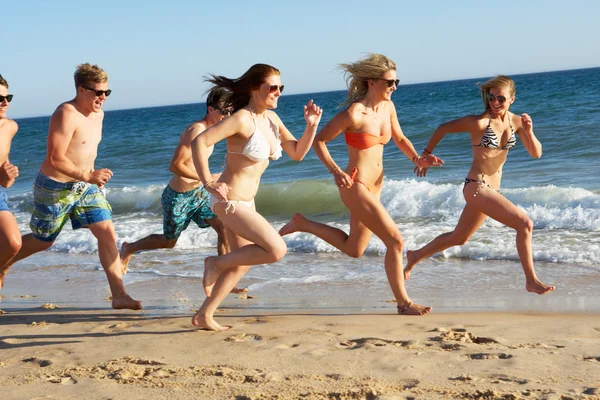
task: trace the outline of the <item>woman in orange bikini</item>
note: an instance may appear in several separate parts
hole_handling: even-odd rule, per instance
[[[358,258],[364,253],[374,232],[387,247],[384,263],[388,280],[396,300],[398,313],[404,315],[421,315],[429,312],[432,308],[413,303],[406,293],[402,272],[403,239],[397,226],[380,201],[380,197],[384,174],[382,160],[384,146],[392,137],[400,150],[415,163],[418,169],[441,165],[442,161],[433,155],[419,156],[411,143],[403,134],[399,124],[395,107],[390,99],[399,82],[396,76],[396,65],[391,59],[379,54],[371,54],[356,62],[339,66],[345,71],[349,89],[346,103],[348,107],[333,118],[317,135],[314,145],[315,152],[333,175],[343,202],[350,211],[350,235],[336,228],[307,219],[300,214],[296,214],[289,223],[279,231],[282,236],[299,231],[314,234],[351,257]],[[349,154],[349,162],[345,171],[335,164],[325,144],[338,136],[344,130]]]
[[[423,153],[429,155],[447,133],[469,132],[471,138],[473,153],[473,162],[464,183],[463,193],[466,205],[454,231],[442,234],[420,249],[413,251],[407,251],[407,265],[404,272],[405,279],[409,278],[412,270],[419,261],[453,246],[465,244],[486,220],[488,216],[516,230],[516,245],[521,264],[526,277],[526,291],[543,294],[553,291],[555,286],[548,286],[539,281],[534,270],[532,251],[532,234],[533,224],[530,218],[520,209],[498,192],[502,176],[502,169],[510,151],[516,144],[515,134],[519,136],[527,152],[534,158],[541,158],[542,146],[534,134],[530,116],[526,114],[519,116],[509,112],[510,105],[514,102],[516,93],[514,81],[509,77],[500,75],[481,85],[481,93],[485,111],[476,115],[471,115],[440,125],[430,139]],[[422,175],[427,169],[423,169],[417,173]]]

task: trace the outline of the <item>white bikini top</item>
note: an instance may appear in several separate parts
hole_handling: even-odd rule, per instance
[[[228,151],[227,154],[242,155],[253,161],[258,162],[264,161],[268,159],[276,160],[280,158],[282,154],[281,140],[279,134],[278,128],[273,124],[271,124],[275,127],[276,143],[276,148],[272,154],[271,149],[269,144],[261,132],[258,130],[252,109],[250,107],[250,112],[252,116],[255,127],[256,128],[241,152],[236,152]]]

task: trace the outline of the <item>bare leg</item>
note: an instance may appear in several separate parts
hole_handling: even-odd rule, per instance
[[[242,265],[248,265],[269,264],[280,260],[287,251],[287,246],[281,237],[265,219],[253,209],[239,204],[234,213],[225,213],[225,203],[218,203],[215,208],[215,212],[228,229],[237,235],[251,242],[225,255],[213,257],[207,257],[204,262],[205,268],[203,280],[203,285],[207,296],[211,296],[212,288],[221,273],[230,268]]]
[[[288,224],[281,228],[279,232],[282,237],[297,231],[310,233],[320,238],[351,257],[356,258],[361,257],[367,247],[372,236],[372,232],[355,216],[351,214],[350,225],[350,234],[348,235],[343,231],[325,224],[310,220],[298,213],[296,213]]]
[[[218,255],[220,256],[231,252],[231,249],[227,235],[225,226],[223,224],[217,217],[205,221],[214,229],[218,236],[218,241],[217,245]],[[231,291],[231,293],[235,294],[245,293],[249,292],[247,288],[240,288],[236,286]]]
[[[533,223],[529,217],[520,209],[502,195],[492,190],[485,188],[480,189],[477,196],[473,196],[476,189],[476,185],[467,185],[464,192],[465,197],[470,205],[497,221],[510,227],[517,231],[516,240],[516,245],[520,260],[526,279],[526,291],[533,292],[539,294],[544,294],[554,290],[555,286],[549,286],[542,283],[537,277],[534,268],[532,252],[532,235]]]
[[[467,204],[464,209],[454,230],[450,232],[440,235],[423,247],[414,251],[407,250],[407,264],[404,270],[404,276],[405,280],[409,280],[412,269],[422,260],[453,246],[465,244],[468,240],[479,228],[485,221],[487,216],[476,209],[474,206]]]
[[[29,234],[21,237],[22,245],[19,251],[2,269],[3,279],[6,274],[15,263],[36,253],[42,251],[46,250],[52,246],[53,242],[45,242],[34,238],[32,234]]]
[[[218,331],[227,329],[230,327],[223,327],[214,320],[214,313],[219,305],[225,298],[229,292],[232,292],[239,281],[249,269],[250,265],[238,266],[228,269],[220,275],[216,282],[211,296],[206,298],[201,307],[195,314],[192,319],[192,325],[209,330],[214,330]],[[243,239],[227,229],[227,235],[232,249],[236,250],[244,246],[252,244],[247,240]]]
[[[125,309],[138,310],[142,309],[141,303],[131,298],[126,292],[122,279],[122,268],[116,243],[116,235],[112,221],[102,221],[88,226],[93,235],[98,239],[98,251],[101,264],[105,271],[108,280],[112,295],[112,307],[115,309]]]
[[[12,213],[8,211],[0,211],[0,290],[3,286],[5,277],[11,265],[11,261],[18,253],[22,245],[21,235],[16,221]]]
[[[125,274],[132,256],[139,251],[176,247],[177,239],[168,239],[162,234],[153,234],[132,243],[124,242],[119,253],[122,266],[122,273]]]
[[[396,224],[379,201],[378,196],[371,193],[362,185],[354,185],[349,189],[340,191],[342,200],[350,211],[352,216],[357,218],[371,231],[383,241],[387,249],[384,262],[387,277],[391,288],[397,302],[399,313],[405,315],[421,315],[430,312],[432,308],[418,305],[411,301],[405,289],[402,271],[402,261],[403,239]]]

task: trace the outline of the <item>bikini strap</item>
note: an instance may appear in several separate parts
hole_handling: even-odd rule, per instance
[[[511,120],[512,119],[510,114],[511,113],[507,111],[508,116],[509,120],[509,125],[511,130],[511,134],[515,135],[514,134],[514,131],[513,126]]]
[[[492,116],[491,111],[489,111],[488,118],[489,118],[488,121],[488,125],[486,130],[489,129],[490,129],[491,125]]]
[[[249,103],[248,106],[248,107],[252,117],[255,129],[253,130],[256,131],[257,127],[256,122],[254,117],[254,113]]]

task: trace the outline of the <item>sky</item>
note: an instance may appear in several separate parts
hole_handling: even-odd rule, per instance
[[[339,63],[355,61],[369,52],[382,53],[394,60],[402,84],[485,77],[500,74],[512,74],[596,67],[600,66],[600,25],[596,22],[600,11],[600,2],[595,0],[464,1],[344,0],[263,1],[113,0],[89,1],[5,0],[0,7],[2,18],[0,33],[0,73],[9,83],[9,92],[15,95],[8,115],[14,118],[50,115],[59,104],[74,97],[73,74],[77,65],[86,62],[97,64],[108,73],[112,94],[104,106],[106,110],[202,102],[208,85],[203,79],[209,73],[238,78],[254,63],[270,64],[280,69],[286,94],[329,91],[346,89],[343,75],[336,67]]]

